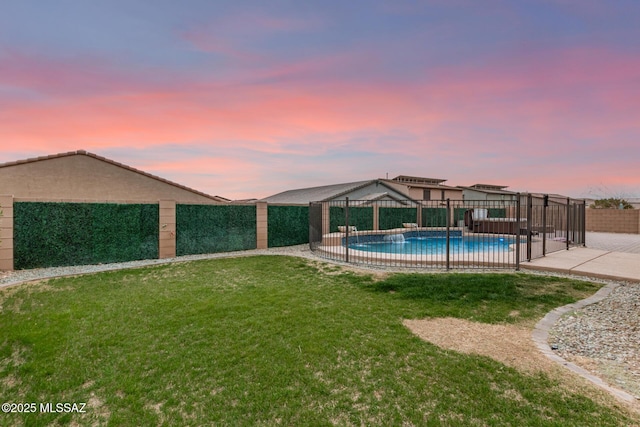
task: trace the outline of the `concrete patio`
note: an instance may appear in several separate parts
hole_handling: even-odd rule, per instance
[[[586,233],[586,247],[579,247],[548,254],[546,257],[536,259],[521,264],[522,269],[563,272],[579,275],[626,281],[640,282],[640,235],[607,233]]]

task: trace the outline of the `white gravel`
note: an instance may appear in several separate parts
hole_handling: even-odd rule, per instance
[[[560,356],[604,377],[608,382],[640,398],[640,283],[626,283],[613,290],[606,298],[599,302],[567,314],[558,321],[550,331],[549,342]]]

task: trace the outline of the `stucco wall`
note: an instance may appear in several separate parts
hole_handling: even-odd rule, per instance
[[[503,201],[516,200],[517,198],[516,194],[512,194],[506,193],[505,194],[489,193],[469,188],[465,188],[463,191],[464,199],[467,200],[476,200],[499,201]]]
[[[162,199],[171,199],[181,202],[213,201],[212,199],[121,166],[86,155],[78,154],[0,167],[0,194],[12,195],[18,198],[77,200],[100,201],[122,200],[135,201],[156,201]]]
[[[431,194],[431,200],[446,200],[447,198],[453,200],[462,200],[462,191],[453,189],[446,189],[430,188]],[[413,199],[416,200],[424,200],[424,192],[425,188],[419,187],[409,187],[403,190]],[[444,191],[444,198],[442,198],[442,191]]]
[[[445,190],[445,199],[458,200],[462,200],[463,198],[463,191],[461,190],[447,189],[449,190]]]

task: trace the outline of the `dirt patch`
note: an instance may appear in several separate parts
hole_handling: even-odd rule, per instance
[[[555,364],[539,352],[531,339],[531,329],[522,326],[486,324],[453,318],[435,318],[437,319],[405,320],[404,325],[421,338],[443,348],[469,354],[477,354],[489,357],[511,367],[528,372],[536,372],[540,371],[549,372],[555,369]]]
[[[620,402],[609,394],[594,386],[586,380],[571,373],[543,355],[536,347],[531,337],[532,329],[526,326],[485,324],[456,318],[436,318],[434,319],[404,320],[404,325],[416,335],[425,340],[442,348],[468,354],[475,354],[488,357],[521,371],[530,374],[542,372],[561,381],[563,387],[572,392],[586,394],[596,401],[609,406],[619,406]],[[640,412],[640,403],[625,405],[628,410],[636,415]]]

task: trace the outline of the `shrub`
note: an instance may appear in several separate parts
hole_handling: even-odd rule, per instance
[[[593,204],[590,205],[590,208],[599,209],[619,209],[622,205],[622,209],[635,209],[632,205],[624,199],[620,198],[607,198],[603,199],[595,200]]]

